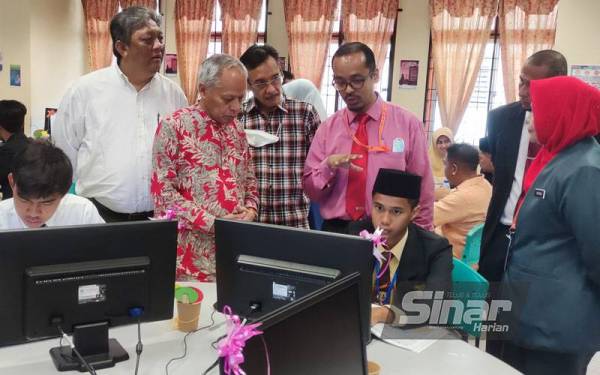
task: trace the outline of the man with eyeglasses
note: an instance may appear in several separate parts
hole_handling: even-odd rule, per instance
[[[322,230],[347,234],[349,223],[365,218],[372,203],[371,193],[379,168],[389,168],[405,171],[422,177],[419,204],[420,210],[414,222],[425,229],[432,230],[433,180],[427,153],[427,143],[421,122],[412,114],[399,106],[386,102],[373,90],[379,76],[373,52],[367,45],[359,42],[344,43],[332,57],[332,66],[334,75],[333,84],[347,106],[328,118],[319,128],[312,143],[304,168],[303,181],[304,189],[310,199],[320,204],[321,215],[325,219]]]
[[[52,135],[56,143],[68,156],[75,172],[77,194],[92,200],[106,222],[145,220],[153,215],[153,202],[150,190],[150,180],[152,165],[152,148],[154,136],[159,120],[187,104],[187,99],[178,85],[159,73],[164,53],[164,43],[160,17],[155,11],[142,7],[129,7],[114,16],[110,24],[110,30],[116,62],[109,67],[97,70],[80,78],[67,92],[61,102],[52,127]]]
[[[260,201],[258,221],[267,223],[308,229],[309,200],[303,192],[301,179],[305,159],[316,130],[320,123],[319,115],[311,104],[285,97],[282,87],[282,76],[278,63],[279,53],[269,45],[253,45],[239,58],[248,70],[248,81],[253,97],[244,103],[239,119],[246,131],[251,153],[253,157],[258,185]]]

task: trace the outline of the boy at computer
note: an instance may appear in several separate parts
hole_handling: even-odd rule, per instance
[[[8,175],[8,180],[13,192],[13,198],[0,202],[0,230],[8,229],[38,228],[42,227],[104,223],[95,206],[87,199],[67,193],[71,185],[73,173],[71,163],[63,151],[46,141],[32,141],[14,157],[12,172]]]
[[[407,292],[415,290],[436,291],[449,291],[451,287],[452,253],[451,246],[447,240],[412,223],[419,210],[418,204],[420,196],[421,177],[398,170],[381,168],[378,173],[372,192],[373,200],[370,219],[366,219],[353,225],[352,232],[357,233],[364,229],[372,233],[376,227],[382,229],[386,244],[378,247],[384,258],[381,263],[377,261],[374,273],[381,276],[375,277],[372,299],[378,306],[372,308],[371,324],[384,323],[402,324],[406,315],[402,307],[402,299]]]

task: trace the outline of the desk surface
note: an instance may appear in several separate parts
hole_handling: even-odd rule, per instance
[[[519,374],[519,372],[492,356],[461,340],[440,340],[420,353],[415,353],[374,340],[367,348],[368,359],[379,363],[382,368],[381,375],[404,374],[431,374],[464,375],[485,373],[489,375]],[[144,349],[141,357],[139,374],[158,375],[165,375],[165,366],[169,359],[183,354],[183,338],[185,334],[174,329],[171,320],[142,324],[142,338]],[[27,344],[0,348],[0,375],[46,374],[58,375],[48,353],[49,349],[58,345],[58,338]],[[169,374],[200,374],[217,358],[217,354],[210,344],[223,334],[224,320],[221,314],[214,314],[215,325],[209,329],[200,331],[188,337],[188,353],[185,359],[174,362],[169,367]],[[100,374],[130,375],[134,373],[135,365],[135,346],[137,342],[137,326],[132,325],[114,328],[109,331],[110,337],[117,339],[130,354],[130,360],[119,363],[113,368],[96,371]],[[204,293],[205,302],[201,307],[201,326],[209,325],[212,309],[212,304],[216,299],[216,284],[200,283],[194,285],[199,286]],[[218,375],[218,368],[209,373]]]

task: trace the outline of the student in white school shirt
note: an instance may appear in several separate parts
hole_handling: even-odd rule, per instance
[[[15,156],[12,171],[8,177],[9,183],[13,191],[13,198],[0,202],[0,230],[13,229],[38,228],[48,226],[59,226],[104,223],[95,206],[85,198],[67,193],[70,187],[72,179],[72,167],[70,161],[62,150],[45,141],[29,142],[27,147]]]

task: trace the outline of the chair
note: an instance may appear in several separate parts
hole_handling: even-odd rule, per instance
[[[485,223],[481,223],[476,225],[468,232],[462,258],[461,260],[470,266],[479,262],[481,241],[484,224]]]
[[[487,312],[483,308],[489,288],[489,282],[469,265],[455,258],[453,259],[452,282],[452,286],[453,292],[452,299],[461,301],[466,311],[468,301],[481,301],[481,307],[470,307],[468,310],[475,313],[479,309],[480,316],[486,317]],[[481,332],[477,324],[482,322],[486,319],[478,320],[474,319],[471,323],[464,322],[464,310],[463,315],[460,320],[459,326],[461,331],[476,338],[476,346],[479,346],[479,339]],[[452,309],[449,319],[450,324],[454,321],[454,317],[455,311]]]
[[[74,180],[68,192],[68,193],[76,195],[76,193],[75,188],[76,184]]]

